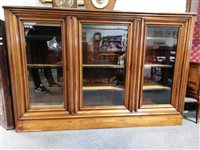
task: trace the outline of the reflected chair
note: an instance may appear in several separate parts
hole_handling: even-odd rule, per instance
[[[191,62],[190,65],[188,79],[187,88],[186,97],[192,98],[197,100],[196,117],[196,123],[200,122],[199,121],[200,115],[200,63]]]

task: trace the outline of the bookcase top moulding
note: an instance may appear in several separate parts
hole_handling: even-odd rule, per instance
[[[26,12],[28,13],[31,9],[31,13],[33,13],[39,11],[43,11],[41,12],[47,11],[51,11],[55,13],[66,12],[76,13],[74,14],[78,15],[80,12],[80,14],[84,13],[88,13],[93,12],[89,15],[96,15],[96,13],[101,14],[102,14],[109,13],[107,14],[117,13],[119,15],[121,13],[128,15],[144,15],[157,16],[162,15],[171,17],[176,16],[186,16],[184,17],[191,16],[196,16],[196,13],[187,12],[183,13],[175,13],[169,12],[171,13],[162,12],[156,13],[158,12],[137,12],[113,10],[92,10],[84,9],[70,8],[66,9],[68,8],[49,7],[45,7],[27,6],[3,6],[4,9],[8,9],[14,13],[16,12],[17,14],[18,10],[28,11]]]

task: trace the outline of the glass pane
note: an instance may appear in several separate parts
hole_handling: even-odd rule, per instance
[[[61,28],[61,24],[50,24],[28,22],[23,24],[24,26],[26,45],[27,67],[28,71],[29,88],[30,94],[30,102],[31,108],[57,107],[64,107],[63,99],[63,66],[62,59]]]
[[[174,68],[176,55],[177,45],[178,27],[174,27],[154,26],[148,26],[147,30],[146,47],[145,65],[144,68],[144,76],[143,97],[143,105],[148,104],[170,104],[171,95],[173,80]]]
[[[82,50],[83,56],[83,67],[82,65],[83,73],[83,105],[88,106],[123,105],[124,103],[124,98],[125,76],[126,60],[127,42],[128,26],[120,25],[98,25],[84,24],[82,27],[83,35],[82,39],[83,51]]]

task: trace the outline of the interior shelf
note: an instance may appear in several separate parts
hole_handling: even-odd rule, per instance
[[[171,88],[170,87],[157,84],[153,85],[145,85],[143,86],[143,90],[170,90]]]
[[[115,52],[114,54],[115,51],[111,51],[109,54],[109,52],[103,53],[98,54],[101,56],[116,56]]]
[[[103,51],[99,51],[100,54],[101,52],[101,55],[105,53],[125,53],[127,51],[121,51],[121,49],[116,50],[115,51],[113,50]]]
[[[172,67],[172,65],[158,64],[146,64],[143,66],[148,67],[160,67],[167,68]]]
[[[83,68],[124,68],[126,67],[122,65],[108,64],[83,64],[83,66],[82,64]]]
[[[27,64],[28,67],[63,67],[63,65],[61,64]]]
[[[124,91],[124,87],[122,86],[83,86],[83,90],[111,90]]]
[[[46,103],[31,103],[31,108],[63,108],[64,107],[64,103],[62,102],[48,102]]]
[[[157,37],[147,37],[147,39],[170,39],[177,40],[177,38],[175,37],[164,37],[161,36]]]
[[[49,40],[55,37],[59,39],[60,38],[62,38],[60,36],[50,35],[28,35],[30,36],[26,36],[26,38],[31,39],[38,39],[36,40],[40,39],[42,39],[45,40],[43,39]]]

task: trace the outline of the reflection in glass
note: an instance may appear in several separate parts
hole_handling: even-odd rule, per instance
[[[112,25],[98,25],[84,24],[82,27],[82,39],[83,67],[82,65],[83,71],[83,105],[88,106],[123,105],[124,103],[124,94],[125,78],[126,58],[127,42],[128,26]]]
[[[30,100],[30,104],[32,108],[49,107],[64,107],[63,102],[63,70],[62,57],[61,34],[61,24],[55,24],[33,23],[24,23],[25,37],[26,43],[26,47],[27,65],[28,73]]]
[[[144,70],[144,76],[143,97],[143,105],[148,104],[170,104],[171,95],[173,80],[174,69],[177,46],[178,27],[174,27],[154,26],[148,26],[147,30],[146,49],[145,63]]]

